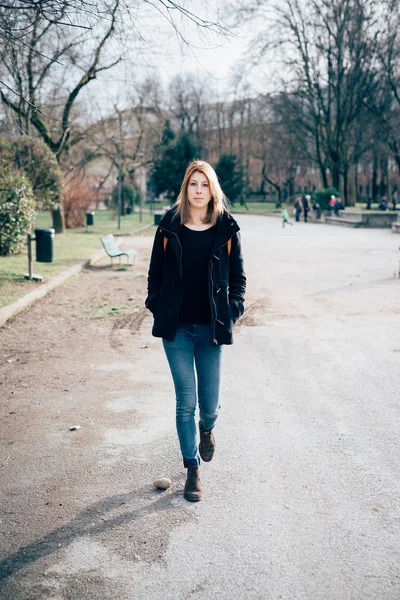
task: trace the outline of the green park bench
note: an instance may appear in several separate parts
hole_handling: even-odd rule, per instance
[[[111,265],[113,265],[113,258],[123,256],[127,256],[127,261],[130,265],[130,257],[133,257],[133,265],[137,254],[137,249],[131,249],[123,250],[119,248],[116,242],[113,234],[110,234],[100,238],[105,251],[111,259]]]

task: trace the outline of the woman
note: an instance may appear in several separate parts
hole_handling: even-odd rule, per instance
[[[310,202],[311,198],[309,195],[305,195],[302,199],[302,202],[304,214],[304,222],[307,222],[308,214],[310,210]]]
[[[154,314],[153,336],[161,337],[174,382],[176,397],[176,424],[184,465],[188,472],[183,495],[189,501],[201,501],[202,492],[199,474],[199,455],[206,463],[212,459],[215,447],[213,430],[218,415],[222,351],[223,344],[232,344],[232,326],[244,311],[244,297],[246,285],[238,225],[226,208],[225,198],[213,168],[205,161],[192,161],[187,168],[176,205],[162,219],[155,235],[148,277],[148,295],[145,306]],[[197,398],[199,403],[199,422],[200,444],[197,450],[195,414]]]

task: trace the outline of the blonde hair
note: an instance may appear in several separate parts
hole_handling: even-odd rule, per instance
[[[215,225],[218,219],[227,209],[227,200],[222,190],[217,176],[214,170],[209,163],[199,160],[193,160],[187,167],[177,200],[177,209],[175,217],[179,215],[181,223],[186,223],[191,221],[190,210],[190,205],[187,191],[191,176],[196,172],[202,173],[207,178],[210,187],[211,197],[208,205],[207,212],[204,223]]]

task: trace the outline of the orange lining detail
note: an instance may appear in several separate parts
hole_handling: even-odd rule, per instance
[[[227,243],[228,252],[228,256],[230,255],[231,251],[231,244],[232,240],[230,238]],[[163,248],[165,252],[165,250],[167,245],[168,239],[169,238],[165,237],[163,239]]]

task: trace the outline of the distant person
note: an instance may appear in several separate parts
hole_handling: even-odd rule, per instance
[[[302,203],[300,198],[298,197],[297,196],[294,202],[295,216],[296,222],[299,222],[300,220],[300,216],[302,212]]]
[[[371,197],[369,197],[367,198],[366,209],[369,210],[371,209],[372,200]]]
[[[342,209],[342,206],[341,199],[339,198],[334,199],[336,200],[334,205],[333,207],[333,211],[335,215],[335,216],[340,217],[340,209]]]
[[[318,201],[315,201],[312,206],[313,209],[316,215],[316,218],[319,219],[321,218],[321,207]]]
[[[290,222],[288,212],[286,208],[284,206],[281,213],[282,222],[282,226],[284,229],[285,225],[286,224],[288,224],[292,226],[294,225]]]
[[[333,195],[331,195],[330,199],[328,204],[331,216],[332,216],[336,202],[336,197]]]
[[[378,204],[378,209],[382,211],[386,211],[388,208],[387,204],[387,200],[386,197],[382,197],[379,206]]]
[[[310,212],[310,202],[311,198],[309,195],[305,195],[304,197],[303,195],[302,201],[304,217],[304,222],[307,222],[308,213]]]

